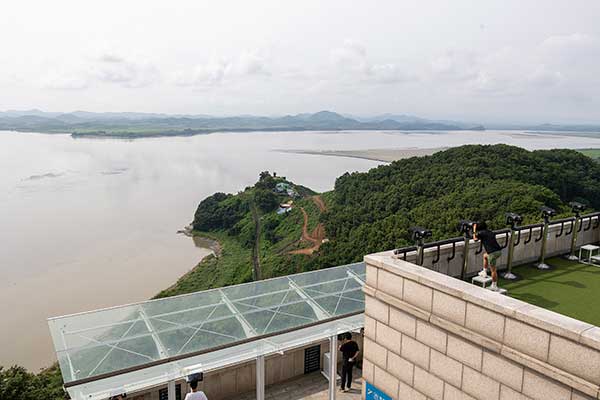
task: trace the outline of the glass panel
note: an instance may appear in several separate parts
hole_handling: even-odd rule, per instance
[[[348,265],[173,297],[50,319],[49,324],[64,380],[68,382],[137,366],[143,367],[147,363],[164,358],[189,354],[261,335],[301,328],[306,325],[335,316],[342,316],[364,310],[364,296],[362,292],[365,270],[363,262]]]
[[[330,336],[344,332],[359,329],[364,326],[364,316],[361,314],[340,319],[309,327],[301,328],[297,330],[265,339],[239,345],[172,362],[98,380],[69,388],[68,392],[73,400],[104,400],[111,396],[125,392],[129,393],[163,385],[170,380],[179,379],[194,372],[220,369],[243,362],[254,361],[258,355],[268,355],[294,348],[325,340]],[[59,354],[59,360],[66,359]]]

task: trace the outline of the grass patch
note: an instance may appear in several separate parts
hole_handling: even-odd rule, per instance
[[[600,160],[600,149],[579,149],[578,151],[583,154],[591,158],[598,160]]]
[[[500,286],[506,288],[510,296],[524,301],[600,327],[600,267],[577,263],[560,258],[552,258],[546,262],[554,268],[547,271],[541,271],[531,265],[516,267],[513,272],[522,279],[512,282],[501,279]]]

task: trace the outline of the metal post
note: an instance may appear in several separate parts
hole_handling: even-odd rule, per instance
[[[463,258],[463,265],[461,273],[461,280],[465,280],[468,266],[469,247],[470,241],[470,239],[466,234],[464,239]]]
[[[514,225],[511,229],[510,238],[506,240],[510,240],[508,247],[507,263],[508,271],[503,275],[503,279],[512,280],[518,279],[516,275],[512,273],[512,266],[514,251],[515,243],[515,239],[514,241],[516,231]]]
[[[332,335],[329,340],[330,344],[330,349],[329,353],[330,357],[329,374],[329,400],[335,400],[336,396],[336,389],[337,367],[337,351],[338,353],[337,344],[337,335]]]
[[[176,400],[176,385],[174,380],[168,382],[168,400]]]
[[[547,270],[551,267],[547,264],[545,262],[546,249],[547,237],[549,223],[548,219],[544,219],[544,224],[542,228],[542,237],[540,262],[537,266],[538,269],[543,270]]]
[[[264,355],[261,355],[256,358],[256,400],[264,400],[265,396],[265,362]]]
[[[423,264],[424,258],[424,244],[422,239],[420,239],[417,243],[417,255],[416,264],[420,266],[424,265]]]
[[[571,240],[570,253],[568,257],[567,258],[568,260],[575,261],[579,260],[579,259],[575,253],[577,240],[578,238],[578,232],[579,226],[581,223],[581,218],[578,214],[575,219],[572,223],[573,224],[574,224],[572,228],[572,236]]]

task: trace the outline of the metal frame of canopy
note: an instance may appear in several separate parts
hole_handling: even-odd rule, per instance
[[[103,399],[122,392],[134,392],[169,383],[169,393],[174,395],[174,381],[191,373],[202,371],[206,372],[257,359],[257,367],[264,366],[264,357],[327,339],[334,340],[338,333],[363,327],[364,297],[362,293],[365,271],[363,262],[348,265],[173,297],[49,319],[50,328],[67,390],[73,399]],[[264,395],[264,372],[257,368],[257,396]]]

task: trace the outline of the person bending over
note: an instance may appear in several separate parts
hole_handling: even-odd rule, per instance
[[[485,251],[483,258],[484,266],[483,264],[483,269],[479,274],[480,276],[485,277],[487,276],[487,269],[490,268],[492,280],[491,290],[495,291],[499,290],[497,283],[498,279],[497,268],[497,261],[502,254],[502,249],[496,239],[496,234],[488,229],[484,221],[473,226],[473,239],[481,241]]]
[[[339,349],[342,353],[343,358],[341,382],[341,390],[345,392],[351,389],[352,377],[352,370],[353,368],[359,353],[359,348],[357,343],[354,340],[353,342],[351,333],[348,332],[343,335],[341,347]]]

